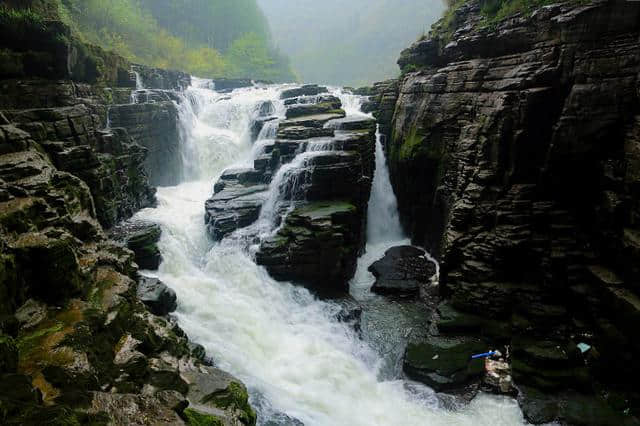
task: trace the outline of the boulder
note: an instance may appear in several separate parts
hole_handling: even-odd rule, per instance
[[[129,228],[132,233],[126,236],[126,244],[128,248],[134,252],[136,262],[141,269],[150,270],[157,270],[162,260],[161,254],[157,244],[160,238],[162,230],[159,225],[147,223],[136,223]]]
[[[93,414],[106,413],[110,424],[125,424],[135,426],[149,425],[149,419],[153,419],[153,424],[160,425],[179,425],[184,423],[178,414],[185,407],[184,398],[175,393],[160,392],[154,396],[130,394],[117,394],[105,392],[94,392],[92,395],[91,404],[87,411]]]
[[[300,116],[283,120],[280,124],[280,128],[283,129],[287,127],[301,126],[306,127],[322,128],[327,123],[332,120],[344,118],[346,114],[343,110],[332,110],[331,112]]]
[[[315,85],[307,85],[297,88],[284,90],[281,94],[281,99],[288,99],[297,97],[302,96],[314,96],[319,94],[328,92],[328,88]]]
[[[254,176],[253,174],[247,175],[239,175],[229,172],[215,185],[218,192],[205,202],[205,221],[209,235],[215,240],[220,240],[237,229],[248,226],[258,219],[268,186],[263,184],[245,186],[239,181],[247,176]]]
[[[202,367],[197,369],[193,368],[183,369],[182,376],[188,384],[189,388],[187,396],[194,410],[201,415],[213,416],[219,419],[220,424],[236,426],[255,426],[257,419],[256,413],[248,403],[248,393],[246,387],[234,377],[220,370],[210,367]]]
[[[149,309],[154,315],[164,316],[176,310],[177,308],[177,297],[174,291],[159,280],[155,278],[141,276],[139,282],[137,290],[138,297]]]
[[[266,123],[279,119],[275,116],[268,116],[266,117],[258,117],[252,121],[250,130],[251,134],[251,140],[256,141]]]
[[[407,347],[403,365],[403,369],[409,378],[424,383],[438,392],[458,390],[462,388],[483,376],[485,371],[483,359],[472,360],[470,356],[487,351],[487,346],[478,340],[459,338],[461,339],[434,337],[430,337],[426,340],[412,341]]]
[[[264,240],[256,257],[257,263],[265,266],[274,278],[283,281],[291,281],[308,286],[322,295],[338,294],[348,291],[348,280],[355,274],[356,261],[361,245],[361,215],[354,205],[343,202],[319,202],[306,205],[295,210],[287,216],[284,224],[275,235]]]
[[[426,257],[426,253],[421,249],[410,246],[402,246],[389,249],[383,258],[370,265],[369,270],[375,276],[376,280],[372,288],[373,292],[384,295],[415,296],[419,293],[421,287],[428,285],[434,277],[436,273],[436,265]]]

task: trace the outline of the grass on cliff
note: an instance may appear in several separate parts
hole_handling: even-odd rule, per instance
[[[485,18],[487,25],[494,25],[504,19],[519,13],[530,13],[539,8],[546,5],[558,3],[558,0],[481,0],[481,11]],[[591,0],[575,0],[571,3],[580,4],[586,4],[591,3]]]
[[[543,6],[551,4],[558,3],[558,0],[480,0],[481,14],[483,18],[482,26],[488,28],[493,28],[502,20],[520,13],[530,13]],[[444,14],[442,19],[435,24],[430,35],[432,37],[438,37],[445,40],[450,40],[460,23],[457,22],[457,11],[470,0],[447,0],[448,7]],[[572,0],[571,3],[576,4],[590,4],[593,0]]]
[[[228,78],[239,77],[278,81],[294,81],[295,77],[286,58],[272,45],[268,25],[255,0],[11,0],[0,0],[0,34],[3,44],[15,50],[34,50],[37,46],[11,45],[11,40],[22,40],[48,42],[46,30],[54,21],[61,21],[72,30],[73,36],[86,44],[93,44],[124,57],[132,62],[160,68],[181,70],[201,77],[214,78],[224,77]]]

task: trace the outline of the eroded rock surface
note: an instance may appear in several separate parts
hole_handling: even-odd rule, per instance
[[[205,220],[210,235],[218,240],[241,228],[251,225],[260,217],[265,204],[275,191],[279,191],[276,209],[271,217],[262,219],[279,224],[281,214],[286,213],[281,226],[275,234],[262,240],[255,261],[265,266],[274,278],[306,285],[323,294],[344,293],[348,288],[347,282],[355,272],[357,258],[363,247],[366,211],[374,168],[375,122],[370,119],[346,119],[340,100],[334,96],[326,94],[327,88],[315,86],[305,86],[298,89],[289,89],[281,93],[287,107],[285,119],[279,122],[276,141],[264,147],[264,152],[255,160],[253,169],[227,170],[215,186],[215,194],[206,204]],[[293,161],[298,161],[293,169],[282,169]]]
[[[137,99],[154,103],[129,105],[136,79],[127,60],[75,40],[64,24],[52,18],[34,33],[10,34],[10,25],[0,29],[0,424],[185,424],[197,410],[188,411],[190,386],[181,374],[206,369],[211,377],[224,374],[212,367],[202,347],[191,343],[173,320],[152,315],[143,301],[161,316],[175,309],[176,294],[156,280],[139,278],[138,267],[157,269],[159,227],[146,225],[124,238],[136,253],[108,238],[104,231],[156,201],[146,170],[149,164],[168,168],[159,152],[169,151],[176,135],[174,100],[163,89],[179,89],[189,82],[184,74],[137,68],[150,89]],[[255,425],[255,414],[247,402],[246,390],[239,381],[226,375],[228,382],[224,392],[207,405],[216,412],[205,417],[212,424]],[[47,5],[46,1],[11,2],[22,7]],[[114,125],[107,129],[108,118],[119,120],[132,132]],[[148,142],[149,150],[138,143]]]
[[[428,260],[424,251],[418,248],[410,246],[401,246],[391,248],[386,252],[384,257],[374,263],[369,267],[369,271],[375,276],[376,281],[372,287],[373,292],[384,295],[413,296],[417,296],[421,288],[430,284],[436,272],[436,266],[432,261]]]
[[[449,19],[438,24],[429,38],[419,41],[402,53],[399,63],[403,70],[401,78],[364,90],[387,138],[387,153],[402,220],[415,243],[424,244],[441,262],[441,294],[451,302],[451,309],[436,324],[443,331],[456,335],[471,334],[510,344],[514,381],[553,395],[546,402],[560,418],[570,419],[571,413],[562,412],[563,389],[578,389],[594,402],[636,415],[640,413],[639,397],[631,378],[639,375],[637,363],[630,361],[640,355],[629,322],[640,313],[638,299],[637,186],[640,49],[640,5],[633,2],[568,2],[543,7],[532,13],[523,13],[486,26],[479,1],[459,3]],[[539,422],[531,402],[522,402],[526,417]],[[584,355],[575,352],[577,343],[588,342],[595,350]],[[612,390],[604,400],[598,398],[603,387]],[[624,395],[624,404],[610,395]]]

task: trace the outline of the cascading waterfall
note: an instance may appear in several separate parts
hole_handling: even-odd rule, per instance
[[[184,158],[189,167],[185,182],[175,187],[158,189],[158,208],[141,211],[137,217],[159,223],[163,229],[160,245],[164,260],[156,276],[176,291],[180,303],[176,315],[181,326],[192,340],[203,345],[219,367],[237,376],[247,384],[261,424],[294,424],[294,418],[309,426],[362,425],[510,425],[523,423],[521,414],[514,400],[482,396],[456,413],[442,409],[431,390],[395,377],[386,379],[380,374],[384,361],[378,351],[360,339],[351,328],[335,319],[339,306],[333,303],[318,301],[305,289],[272,280],[264,269],[257,266],[246,248],[232,237],[214,245],[207,237],[202,218],[204,200],[211,194],[212,184],[225,168],[250,162],[257,153],[250,144],[249,128],[258,106],[265,101],[271,101],[279,109],[279,87],[238,89],[229,95],[217,93],[197,79],[184,96],[189,101],[180,103],[183,132]],[[274,137],[273,131],[269,128],[261,137]],[[317,155],[313,150],[297,156]],[[379,203],[374,191],[372,203]],[[279,190],[276,184],[272,184],[271,191]],[[380,166],[377,173],[387,173]]]

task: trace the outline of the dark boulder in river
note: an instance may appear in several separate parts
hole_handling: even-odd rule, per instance
[[[410,246],[400,246],[391,248],[386,252],[384,257],[374,263],[369,267],[369,271],[376,277],[376,281],[372,288],[373,292],[384,295],[392,295],[409,296],[418,294],[421,286],[428,285],[436,273],[436,265],[426,257],[425,252],[418,248]]]
[[[154,314],[160,316],[166,315],[176,310],[177,306],[177,297],[175,292],[159,280],[155,278],[145,277],[140,277],[137,293],[138,297],[149,309]]]

